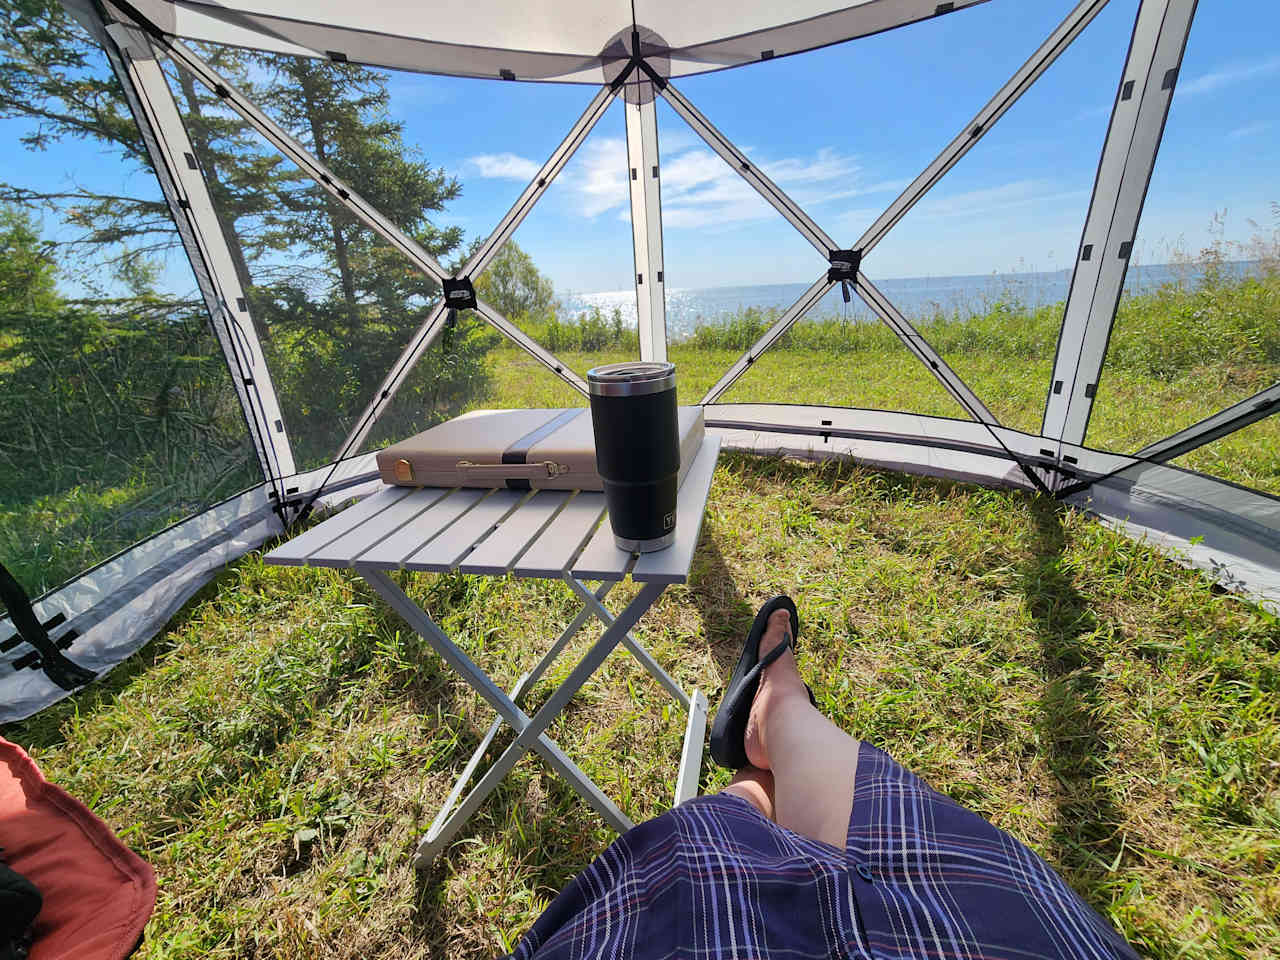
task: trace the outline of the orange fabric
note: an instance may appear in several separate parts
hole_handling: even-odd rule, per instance
[[[21,748],[0,737],[0,845],[11,868],[30,879],[43,892],[43,907],[35,922],[31,960],[121,960],[129,955],[138,941],[155,904],[156,884],[152,868],[116,838],[108,826],[60,787],[46,781],[34,762]]]

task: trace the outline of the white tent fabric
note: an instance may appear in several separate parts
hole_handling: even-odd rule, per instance
[[[219,567],[274,537],[306,506],[334,507],[377,488],[370,455],[352,456],[447,323],[449,295],[475,296],[469,282],[491,261],[589,133],[625,81],[629,84],[627,137],[642,357],[665,357],[661,205],[653,96],[659,96],[827,259],[830,267],[724,375],[703,399],[708,426],[734,448],[811,458],[844,457],[887,469],[1041,492],[1086,510],[1280,612],[1280,499],[1170,465],[1166,461],[1280,411],[1280,383],[1130,455],[1089,449],[1082,443],[1132,244],[1195,8],[1195,0],[1141,0],[1079,249],[1039,435],[1005,427],[861,269],[861,258],[981,139],[1108,2],[1080,0],[1045,42],[847,251],[830,237],[666,80],[771,59],[954,12],[986,0],[860,0],[839,5],[803,0],[781,7],[756,0],[685,2],[659,0],[536,0],[516,8],[496,0],[444,0],[358,5],[343,0],[227,2],[196,0],[107,0],[105,16],[86,0],[63,1],[103,45],[132,106],[230,367],[263,470],[265,483],[165,530],[34,602],[35,613],[72,660],[103,672],[142,646]],[[289,434],[249,325],[240,281],[230,268],[206,187],[158,64],[164,55],[209,89],[355,217],[446,291],[369,400],[367,409],[327,467],[300,473],[293,465]],[[602,84],[600,91],[509,212],[459,271],[450,272],[281,129],[181,41],[203,41],[401,69],[461,76]],[[846,408],[717,401],[834,284],[856,292],[969,416],[968,420]],[[33,667],[30,647],[0,618],[0,723],[28,716],[67,694]],[[582,384],[571,369],[479,299],[475,311],[575,390]],[[646,97],[631,97],[638,84],[651,88]],[[649,170],[656,183],[645,184],[636,171]]]
[[[760,0],[701,0],[696,5],[670,0],[535,0],[516,6],[502,0],[448,0],[426,4],[406,2],[360,5],[341,0],[326,0],[302,5],[290,0],[245,3],[175,2],[171,0],[136,0],[135,9],[163,31],[176,37],[346,60],[371,65],[457,76],[604,83],[609,65],[630,56],[629,36],[634,24],[645,29],[644,53],[668,63],[664,75],[684,76],[817,48],[961,9],[986,0],[863,0],[842,3],[802,0],[781,5]]]

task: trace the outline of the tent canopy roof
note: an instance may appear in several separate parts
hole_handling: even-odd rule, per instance
[[[458,76],[600,83],[610,78],[609,65],[629,55],[632,26],[640,27],[643,53],[664,73],[677,77],[759,61],[864,36],[971,6],[985,0],[843,0],[792,0],[783,6],[772,0],[528,0],[516,6],[507,0],[388,0],[375,4],[358,4],[345,0],[232,0],[216,3],[205,0],[133,0],[127,5],[165,32],[178,37],[310,56],[335,57],[370,65]]]

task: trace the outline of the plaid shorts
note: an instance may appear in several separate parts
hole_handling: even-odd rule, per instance
[[[742,798],[725,793],[696,798],[624,834],[565,888],[520,942],[512,958],[617,958],[641,960],[672,958],[972,958],[976,960],[1047,958],[1136,958],[1127,943],[1036,854],[974,813],[935,791],[877,748],[861,744],[846,850],[812,840],[772,823]]]

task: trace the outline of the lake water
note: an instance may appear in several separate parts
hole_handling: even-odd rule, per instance
[[[872,278],[881,291],[909,318],[931,317],[940,310],[946,313],[983,311],[997,301],[1014,301],[1032,307],[1064,301],[1068,293],[1070,271],[967,276],[946,276],[884,279]],[[667,334],[672,340],[684,337],[700,326],[747,307],[785,310],[810,286],[809,282],[667,290]],[[596,307],[608,316],[618,307],[626,323],[634,327],[636,310],[635,291],[629,290],[559,295],[565,310],[575,316]],[[1196,265],[1131,265],[1126,278],[1126,292],[1146,292],[1171,282],[1194,284],[1202,274]],[[838,285],[805,316],[814,317],[846,315],[852,319],[871,319],[872,315],[855,293],[846,305]],[[1243,276],[1256,265],[1246,262],[1228,264],[1230,271]]]

